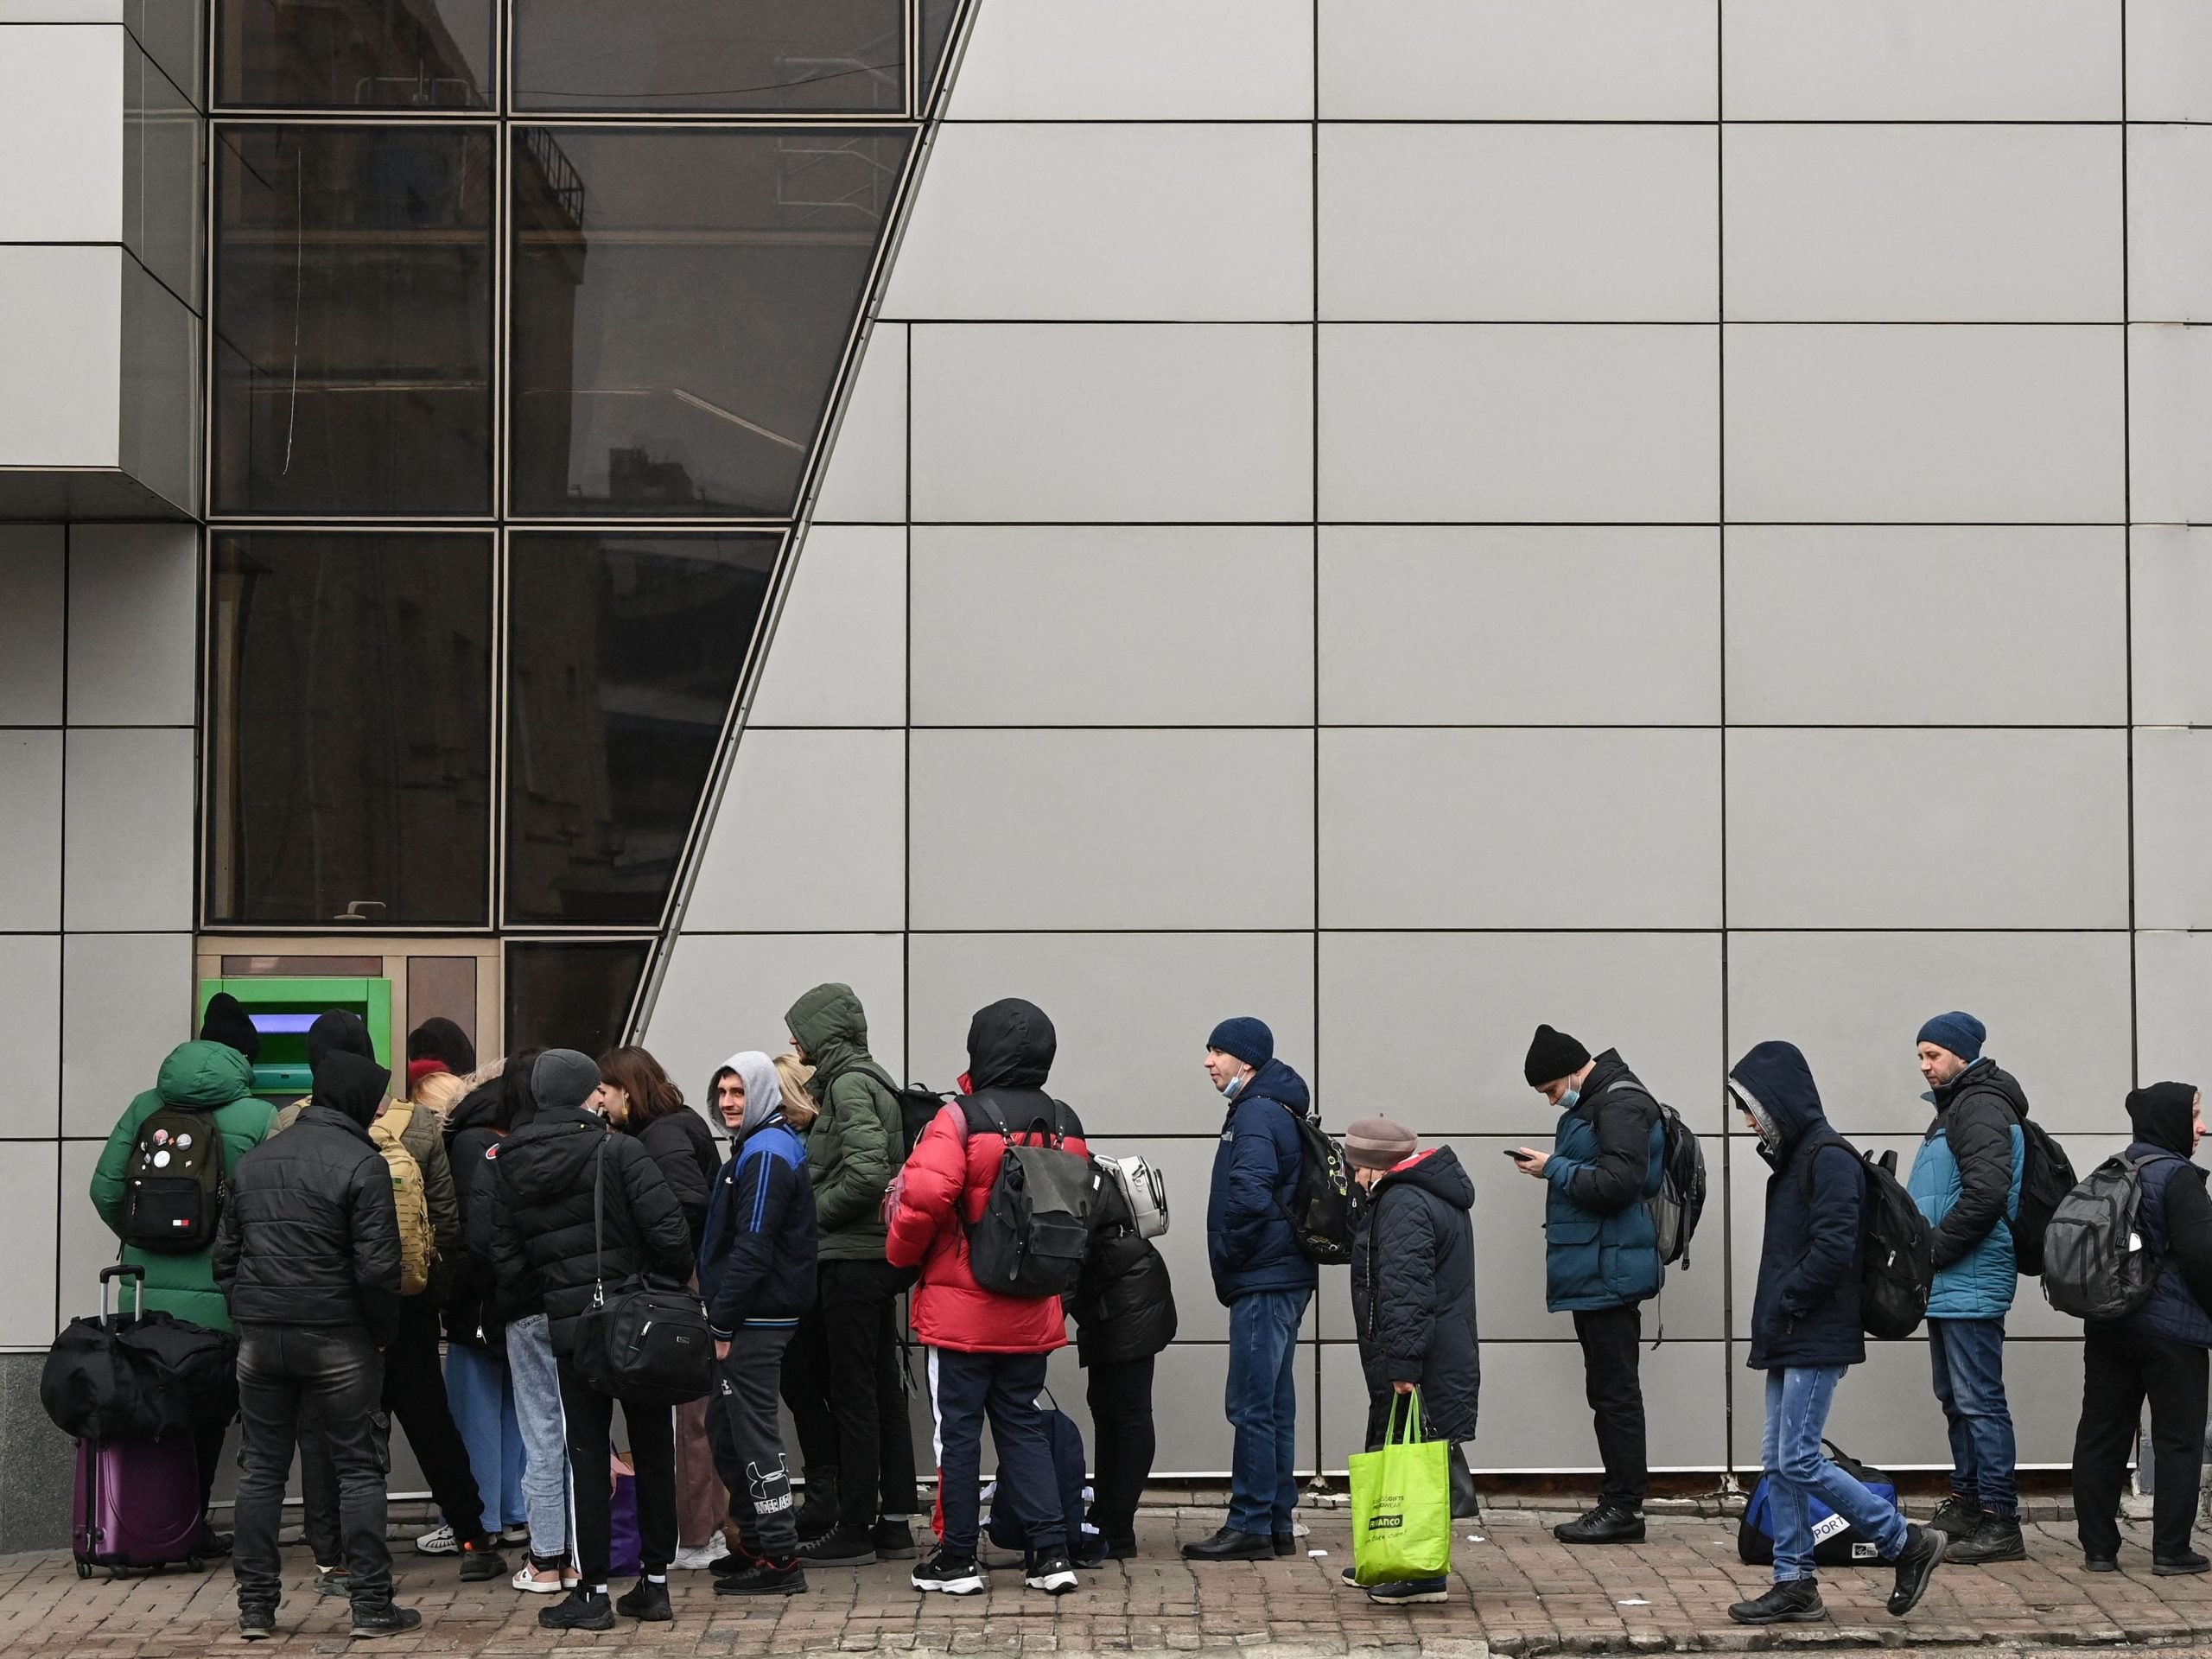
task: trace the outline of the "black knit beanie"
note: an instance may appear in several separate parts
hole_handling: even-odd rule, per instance
[[[1524,1065],[1524,1077],[1530,1086],[1538,1088],[1576,1072],[1592,1058],[1585,1046],[1572,1036],[1558,1031],[1548,1024],[1540,1024],[1535,1033]]]
[[[201,1040],[214,1041],[232,1048],[252,1063],[257,1057],[259,1046],[258,1033],[238,999],[228,992],[218,992],[208,1001],[199,1035]]]

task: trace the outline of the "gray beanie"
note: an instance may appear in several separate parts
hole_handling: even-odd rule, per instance
[[[541,1109],[580,1109],[601,1081],[601,1071],[590,1058],[575,1050],[555,1048],[543,1051],[533,1064],[531,1078],[531,1091]]]
[[[1346,1159],[1356,1169],[1388,1170],[1412,1156],[1419,1146],[1415,1133],[1384,1117],[1374,1116],[1358,1120],[1348,1126],[1344,1142]]]

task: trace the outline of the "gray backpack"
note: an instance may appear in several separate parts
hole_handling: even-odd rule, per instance
[[[2046,1298],[2056,1309],[2085,1319],[2118,1320],[2146,1301],[2164,1265],[2145,1236],[2141,1223],[2143,1170],[2172,1154],[2158,1153],[2133,1156],[2123,1153],[2105,1160],[2058,1203],[2043,1232],[2043,1286]]]
[[[1079,1280],[1097,1207],[1101,1178],[1090,1159],[1066,1149],[1061,1103],[1052,1101],[1051,1122],[1039,1116],[1025,1129],[1039,1144],[1018,1145],[1003,1114],[988,1091],[963,1100],[971,1134],[989,1129],[1005,1140],[1001,1166],[981,1217],[967,1228],[970,1271],[982,1289],[1007,1296],[1031,1298],[1071,1294]]]

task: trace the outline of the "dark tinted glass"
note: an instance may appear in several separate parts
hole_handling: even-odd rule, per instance
[[[789,517],[844,352],[909,142],[906,132],[539,130],[515,132],[511,507],[518,515]]]
[[[517,0],[514,14],[515,108],[522,110],[901,111],[905,103],[905,38],[902,0]]]
[[[217,99],[223,105],[257,107],[486,108],[491,103],[493,0],[344,0],[344,3],[303,3],[302,0],[217,0]]]
[[[213,498],[216,512],[305,514],[483,513],[491,509],[493,139],[486,131],[403,125],[380,127],[284,125],[217,130]]]
[[[505,1047],[510,1054],[525,1048],[566,1047],[594,1056],[621,1042],[628,1012],[644,974],[649,948],[645,941],[581,944],[510,942],[505,953]]]
[[[487,905],[491,747],[492,543],[488,536],[423,533],[346,535],[262,532],[214,537],[210,598],[208,915],[216,923],[486,925]]]
[[[919,95],[925,106],[942,67],[959,0],[920,0],[918,25],[919,42]]]
[[[778,536],[549,534],[515,534],[509,555],[507,922],[652,925],[659,920],[705,784],[780,544]]]

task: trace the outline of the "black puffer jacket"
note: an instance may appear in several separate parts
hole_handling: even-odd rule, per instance
[[[498,1124],[503,1104],[497,1078],[475,1089],[454,1108],[445,1126],[448,1158],[461,1219],[461,1244],[452,1273],[443,1314],[448,1339],[498,1351],[504,1344],[504,1323],[499,1313],[493,1262],[495,1163],[487,1154],[505,1137]]]
[[[1119,1183],[1109,1176],[1102,1184],[1103,1208],[1096,1225],[1078,1284],[1066,1310],[1078,1321],[1077,1348],[1083,1365],[1118,1363],[1156,1356],[1173,1340],[1179,1325],[1168,1266],[1151,1241],[1138,1235]]]
[[[365,1327],[379,1345],[390,1340],[399,1321],[401,1253],[391,1176],[385,1160],[355,1116],[319,1100],[305,1109],[291,1128],[254,1148],[231,1171],[213,1260],[214,1274],[237,1324]],[[359,1062],[382,1077],[384,1069]]]
[[[610,1133],[600,1116],[578,1108],[542,1107],[531,1124],[508,1135],[496,1149],[493,1258],[504,1317],[512,1319],[542,1312],[549,1317],[551,1346],[559,1356],[572,1352],[575,1321],[590,1304],[597,1279],[610,1287],[645,1274],[679,1286],[690,1279],[695,1262],[681,1211],[654,1160],[634,1137]],[[603,1156],[603,1257],[594,1256],[594,1204],[595,1164]]]
[[[1355,1236],[1350,1276],[1362,1366],[1371,1396],[1387,1395],[1397,1381],[1420,1385],[1426,1437],[1465,1442],[1475,1436],[1480,1383],[1471,1211],[1475,1187],[1452,1148],[1446,1147],[1421,1154],[1408,1166],[1390,1172],[1370,1191]]]
[[[636,1138],[659,1168],[682,1212],[696,1257],[702,1236],[715,1177],[720,1171],[721,1154],[712,1132],[700,1114],[687,1107],[651,1120],[637,1133]]]

